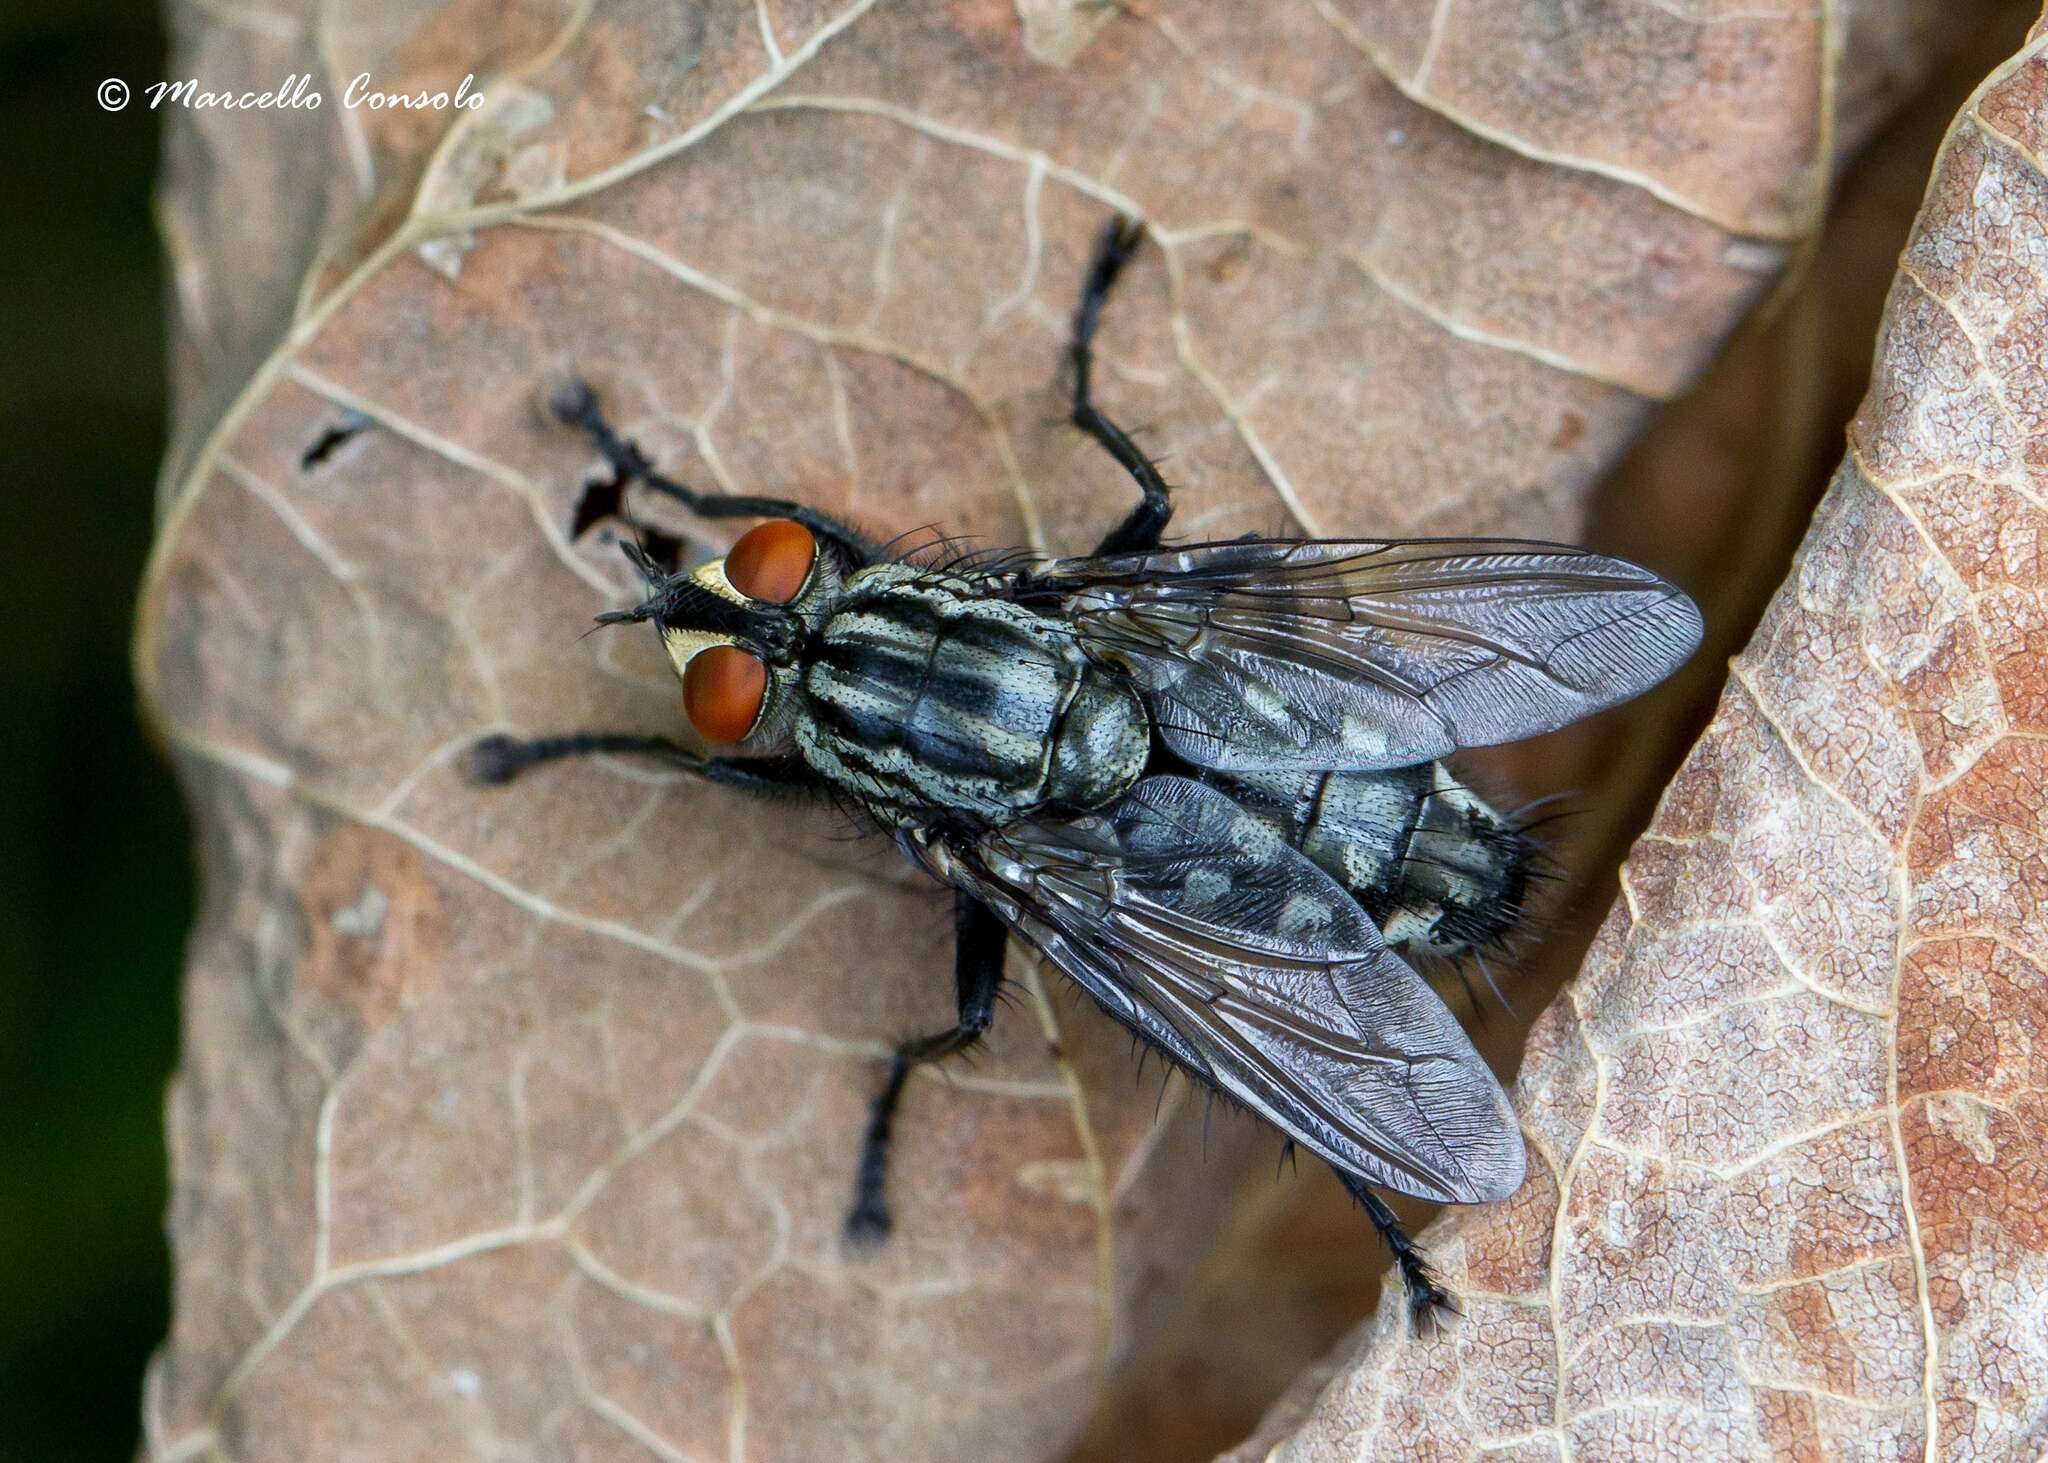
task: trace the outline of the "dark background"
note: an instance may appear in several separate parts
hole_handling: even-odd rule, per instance
[[[127,666],[134,597],[151,532],[154,483],[165,432],[164,279],[149,205],[157,166],[158,122],[143,104],[109,115],[93,99],[102,79],[151,80],[163,75],[161,20],[149,0],[9,0],[0,7],[0,484],[7,510],[0,541],[0,859],[0,1459],[132,1459],[139,1434],[139,1372],[167,1324],[162,1102],[177,1043],[177,979],[192,902],[190,839],[172,779],[140,727]]]

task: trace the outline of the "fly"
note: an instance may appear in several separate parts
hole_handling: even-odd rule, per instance
[[[1406,957],[1456,953],[1498,937],[1518,918],[1532,847],[1515,824],[1449,778],[1438,758],[1549,731],[1640,694],[1687,660],[1701,639],[1699,614],[1684,594],[1641,568],[1577,548],[1515,540],[1314,540],[1271,538],[1163,545],[1173,506],[1157,468],[1091,400],[1092,345],[1108,290],[1143,238],[1139,224],[1116,220],[1098,247],[1073,324],[1071,418],[1133,477],[1141,500],[1090,556],[1044,559],[1020,553],[931,562],[896,554],[815,508],[775,498],[701,495],[666,477],[608,425],[588,387],[572,387],[555,409],[592,439],[623,486],[642,485],[707,518],[760,518],[722,559],[679,573],[629,544],[649,595],[599,622],[651,624],[680,678],[684,715],[711,755],[660,737],[598,733],[480,740],[470,762],[481,781],[505,782],[538,763],[588,753],[643,753],[741,791],[837,801],[955,892],[957,1024],[897,1047],[867,1123],[846,1230],[855,1242],[885,1236],[890,1135],[909,1072],[973,1046],[990,1024],[1012,932],[1196,1080],[1248,1107],[1331,1166],[1390,1246],[1418,1327],[1450,1300],[1374,1188],[1460,1205],[1505,1199],[1524,1179],[1525,1147],[1506,1095],[1453,1016]]]

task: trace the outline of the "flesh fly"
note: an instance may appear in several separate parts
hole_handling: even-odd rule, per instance
[[[649,584],[643,602],[599,619],[653,627],[680,678],[683,714],[710,754],[661,738],[592,732],[477,743],[472,764],[484,781],[503,781],[540,762],[591,752],[651,754],[730,788],[838,802],[956,894],[958,1021],[898,1048],[866,1129],[847,1229],[856,1241],[883,1236],[890,1129],[910,1070],[970,1047],[989,1026],[1013,933],[1192,1078],[1243,1105],[1333,1168],[1390,1244],[1419,1325],[1449,1299],[1374,1188],[1460,1205],[1504,1199],[1523,1181],[1524,1145],[1504,1090],[1410,958],[1470,950],[1504,934],[1520,917],[1533,848],[1522,831],[1443,769],[1447,753],[1541,734],[1642,693],[1683,663],[1700,643],[1701,621],[1688,597],[1644,569],[1574,547],[1504,540],[1319,540],[1272,538],[1163,545],[1172,502],[1155,466],[1091,400],[1091,346],[1108,290],[1143,234],[1125,220],[1107,230],[1084,288],[1070,349],[1073,421],[1131,473],[1141,501],[1089,556],[1045,559],[1019,553],[938,562],[899,555],[813,508],[784,500],[699,494],[663,476],[606,422],[587,387],[568,390],[556,408],[606,455],[619,482],[664,494],[703,516],[760,518],[721,559],[678,573],[629,545]]]

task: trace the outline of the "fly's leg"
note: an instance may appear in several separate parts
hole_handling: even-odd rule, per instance
[[[1364,1180],[1333,1165],[1333,1169],[1349,1193],[1361,1206],[1391,1251],[1407,1297],[1411,1326],[1418,1335],[1431,1334],[1441,1316],[1456,1313],[1452,1296],[1437,1283],[1420,1249],[1402,1227],[1393,1211],[1371,1191]]]
[[[1100,240],[1074,318],[1069,360],[1073,381],[1071,423],[1099,442],[1135,480],[1144,496],[1123,522],[1110,532],[1094,552],[1099,555],[1156,549],[1173,513],[1168,488],[1155,466],[1126,433],[1095,406],[1092,399],[1092,347],[1108,292],[1145,237],[1142,222],[1121,216],[1110,223]]]
[[[846,1221],[846,1236],[857,1246],[868,1247],[885,1238],[891,1225],[885,1190],[892,1126],[907,1078],[915,1067],[968,1049],[980,1039],[992,1020],[995,1001],[1002,982],[1006,935],[1004,926],[986,905],[964,892],[956,893],[956,981],[959,1016],[954,1028],[902,1043],[892,1055],[888,1077],[870,1112],[856,1175],[854,1201]]]
[[[697,516],[709,519],[742,517],[787,518],[802,524],[821,540],[833,543],[855,567],[871,562],[880,555],[877,546],[849,526],[809,506],[782,499],[700,493],[660,473],[632,440],[620,436],[605,418],[594,391],[581,380],[571,380],[555,396],[550,405],[560,420],[583,431],[624,483],[639,482],[650,490],[677,501]]]
[[[646,756],[719,784],[771,798],[799,797],[823,792],[823,785],[798,758],[736,760],[703,756],[662,736],[622,733],[575,733],[524,739],[501,734],[486,735],[466,750],[467,770],[474,781],[492,785],[507,784],[534,766],[579,756],[615,754]]]

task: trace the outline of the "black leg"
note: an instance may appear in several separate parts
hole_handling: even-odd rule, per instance
[[[1443,1316],[1456,1313],[1453,1297],[1436,1282],[1419,1247],[1404,1230],[1392,1210],[1373,1193],[1362,1178],[1331,1165],[1348,1192],[1359,1203],[1391,1251],[1407,1297],[1411,1324],[1417,1335],[1429,1335]]]
[[[523,739],[501,734],[488,734],[466,749],[467,770],[474,781],[492,785],[508,783],[534,766],[571,757],[600,754],[645,755],[720,784],[772,798],[822,794],[822,786],[807,766],[796,758],[729,759],[705,757],[656,734],[580,733]]]
[[[1092,345],[1108,293],[1126,263],[1137,250],[1144,236],[1143,224],[1134,219],[1118,217],[1107,227],[1099,244],[1074,319],[1069,358],[1073,379],[1071,421],[1103,446],[1140,486],[1142,499],[1121,524],[1107,535],[1095,552],[1101,555],[1156,549],[1173,512],[1168,489],[1153,463],[1122,429],[1104,415],[1092,402]]]
[[[875,1244],[887,1235],[892,1220],[884,1197],[893,1120],[909,1074],[916,1066],[961,1052],[978,1041],[990,1023],[1002,979],[1006,937],[1005,928],[988,907],[964,892],[956,892],[956,980],[959,1017],[954,1028],[902,1043],[892,1056],[888,1077],[871,1110],[857,1170],[854,1201],[846,1222],[847,1238],[859,1247]]]
[[[582,429],[624,482],[637,482],[682,504],[698,516],[711,519],[739,517],[789,518],[801,523],[820,539],[837,545],[854,565],[867,564],[879,555],[877,547],[849,526],[806,505],[775,498],[699,493],[659,473],[634,442],[618,435],[605,418],[593,390],[581,380],[570,380],[550,403],[561,421]]]

